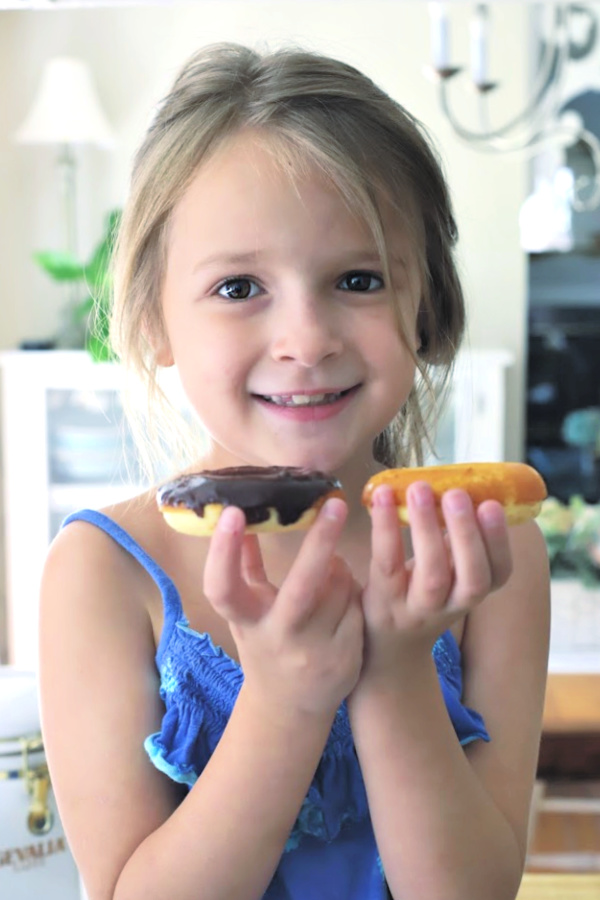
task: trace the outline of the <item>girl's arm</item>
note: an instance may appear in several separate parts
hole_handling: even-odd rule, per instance
[[[356,746],[365,780],[377,842],[392,896],[404,900],[514,900],[524,867],[530,799],[535,776],[541,726],[547,662],[549,622],[548,568],[544,541],[535,523],[509,529],[514,571],[507,582],[482,602],[472,601],[462,643],[464,682],[463,702],[482,713],[492,741],[460,746],[444,704],[431,654],[431,640],[411,639],[408,625],[397,647],[392,678],[374,664],[377,653],[373,650],[374,678],[369,676],[369,640],[364,676],[350,698],[349,708]],[[425,567],[431,592],[429,611],[424,600],[413,629],[427,633],[427,621],[443,620],[445,607],[431,601],[432,595],[445,589],[433,555]],[[450,576],[455,586],[465,574],[465,553]],[[461,602],[446,603],[448,622],[457,619]],[[483,566],[472,563],[469,574],[484,586]],[[502,552],[490,566],[503,569]],[[474,517],[466,517],[467,530],[477,525]],[[440,557],[446,550],[440,543],[435,549]],[[385,577],[393,578],[391,564]]]
[[[305,584],[320,582],[332,604],[322,604],[320,590],[314,597],[290,598],[303,613],[304,620],[282,634],[282,610],[292,622],[289,603],[275,604],[262,621],[244,623],[248,645],[261,636],[280,691],[279,701],[262,693],[263,683],[250,672],[222,738],[202,775],[186,796],[150,763],[142,745],[147,735],[158,730],[163,712],[159,699],[152,630],[143,595],[158,588],[110,538],[85,523],[73,523],[54,541],[44,573],[41,603],[41,689],[43,728],[49,763],[63,823],[91,900],[226,900],[261,898],[270,882],[321,755],[337,705],[359,676],[362,630],[359,593],[349,576],[329,559],[344,521],[340,520],[317,523],[295,574]],[[340,650],[340,644],[354,647],[353,672],[328,672],[330,691],[320,692],[320,709],[296,702],[315,693],[302,693],[302,677],[292,671],[294,660],[315,661],[315,677],[321,678],[316,659],[351,658]],[[241,548],[239,535],[221,535],[221,553],[212,558],[213,577]],[[257,555],[253,553],[254,579],[260,579]],[[265,688],[271,684],[269,672],[263,674]],[[285,696],[281,684],[295,686]]]

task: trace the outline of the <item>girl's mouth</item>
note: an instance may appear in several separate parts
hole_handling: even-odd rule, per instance
[[[303,408],[329,405],[338,401],[356,389],[356,387],[337,392],[306,394],[300,394],[255,395],[262,400],[280,407],[295,408]]]
[[[349,405],[361,386],[359,383],[351,388],[335,392],[329,392],[306,394],[299,394],[253,395],[263,409],[278,417],[297,422],[311,422],[320,421],[334,417]]]

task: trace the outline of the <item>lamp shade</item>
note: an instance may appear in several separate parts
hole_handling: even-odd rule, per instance
[[[15,135],[17,142],[37,144],[92,144],[109,148],[114,145],[114,135],[97,96],[90,70],[84,60],[68,57],[56,57],[46,63],[36,97],[29,113]]]

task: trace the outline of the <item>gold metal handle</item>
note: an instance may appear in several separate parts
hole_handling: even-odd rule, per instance
[[[31,797],[27,822],[28,830],[35,835],[41,835],[49,832],[53,824],[53,816],[48,804],[48,796],[50,781],[48,772],[30,772],[28,779],[28,790]]]
[[[4,756],[1,745],[19,743],[21,752],[21,764],[19,769],[0,771],[0,781],[5,779],[20,778],[24,779],[30,800],[27,821],[27,826],[30,832],[35,835],[44,835],[50,831],[54,823],[54,817],[49,805],[48,798],[50,787],[50,778],[48,768],[45,761],[38,765],[31,765],[31,755],[43,751],[43,745],[41,733],[27,737],[0,740],[0,756]],[[11,757],[14,752],[11,747]]]

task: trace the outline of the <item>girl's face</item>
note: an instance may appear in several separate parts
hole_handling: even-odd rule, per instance
[[[386,283],[374,241],[364,224],[351,214],[338,193],[314,167],[300,178],[289,178],[258,136],[247,132],[238,135],[201,168],[172,214],[163,295],[163,310],[168,342],[158,352],[159,365],[177,364],[185,393],[214,441],[210,465],[298,465],[336,472],[356,463],[362,472],[373,470],[372,441],[405,403],[416,371],[410,354],[398,335],[392,309],[392,285]],[[416,350],[416,320],[420,294],[419,275],[409,241],[389,215],[384,221],[392,259],[393,286],[400,298],[408,339]]]

